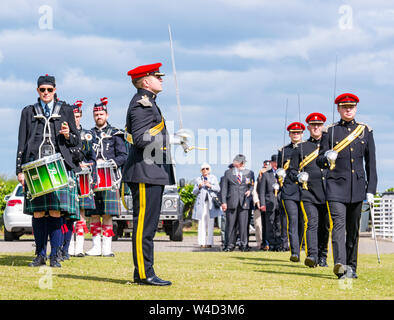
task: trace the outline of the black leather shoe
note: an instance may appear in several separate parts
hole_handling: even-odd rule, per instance
[[[63,261],[68,260],[70,260],[70,256],[67,252],[63,252],[62,255]]]
[[[295,262],[299,262],[300,260],[298,255],[294,254],[295,255],[291,255],[290,260],[290,261]]]
[[[44,265],[46,265],[46,260],[48,260],[44,257],[40,255],[37,255],[32,262],[27,265],[30,267],[38,267]]]
[[[240,246],[240,251],[245,252],[251,251],[249,250],[251,249],[247,246],[242,246],[241,248]]]
[[[318,265],[321,267],[328,267],[327,261],[326,258],[321,258],[323,257],[319,258]]]
[[[234,247],[228,247],[223,250],[226,252],[230,252],[234,251]]]
[[[158,276],[154,276],[149,278],[143,279],[134,279],[134,283],[135,282],[141,285],[145,285],[160,286],[168,286],[172,284],[170,281],[163,280],[157,277]]]
[[[306,257],[305,261],[304,262],[305,265],[311,268],[317,267],[318,264],[317,263],[315,258],[313,257]]]
[[[101,255],[104,257],[115,257],[115,254],[114,253],[110,253],[106,255]]]
[[[59,261],[57,257],[51,257],[50,262],[50,267],[54,267],[58,268],[61,267],[61,263],[60,265]]]
[[[85,257],[85,254],[83,253],[79,253],[74,256],[76,257]]]
[[[337,274],[338,279],[341,279],[345,277],[347,272],[347,266],[340,263],[336,263],[338,264],[335,264],[333,271],[336,276]]]

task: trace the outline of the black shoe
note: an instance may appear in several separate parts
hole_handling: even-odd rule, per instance
[[[318,265],[321,267],[328,267],[328,265],[326,259],[326,258],[321,257],[320,259],[319,257]]]
[[[336,263],[338,264],[335,264],[333,271],[336,276],[337,274],[338,279],[342,279],[347,277],[347,275],[351,275],[351,269],[349,270],[347,266],[340,263]],[[350,271],[349,273],[347,272]]]
[[[234,251],[235,248],[233,247],[228,247],[223,250],[226,252],[230,252]]]
[[[245,252],[251,251],[250,250],[249,246],[241,246],[240,249],[240,251]]]
[[[305,265],[311,268],[317,267],[318,264],[317,263],[315,258],[311,257],[306,257],[305,261],[304,262]]]
[[[63,261],[68,260],[70,260],[70,256],[67,252],[63,252],[62,255]]]
[[[295,262],[299,262],[300,260],[298,255],[294,254],[292,256],[291,254],[290,261]]]
[[[40,255],[37,255],[32,262],[27,265],[30,267],[38,267],[44,265],[46,265],[46,260],[48,260],[44,257]]]
[[[143,279],[139,279],[135,278],[134,281],[135,282],[141,285],[145,285],[160,286],[168,286],[172,284],[170,281],[163,280],[157,277],[158,276],[154,276],[149,278]]]
[[[115,254],[114,253],[110,253],[106,255],[101,255],[104,257],[115,257]]]
[[[74,256],[76,257],[85,257],[85,254],[83,253],[79,253]]]
[[[58,268],[61,267],[61,263],[60,265],[59,261],[57,257],[51,257],[50,262],[50,267],[54,267]]]

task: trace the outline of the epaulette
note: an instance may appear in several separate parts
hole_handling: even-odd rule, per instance
[[[361,122],[356,122],[359,124],[363,125],[368,128],[368,131],[371,132],[373,130],[368,124]]]
[[[145,96],[142,96],[140,100],[137,100],[138,103],[145,107],[152,107],[152,104],[147,95],[143,95]]]

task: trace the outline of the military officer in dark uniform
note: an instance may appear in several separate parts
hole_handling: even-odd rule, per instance
[[[343,93],[336,98],[337,110],[341,118],[338,122],[328,128],[328,134],[323,136],[321,143],[321,147],[318,159],[318,163],[321,168],[328,168],[326,181],[327,189],[326,195],[328,208],[332,224],[332,243],[334,263],[334,272],[339,278],[346,277],[356,278],[360,217],[363,200],[367,199],[368,203],[373,203],[373,199],[377,186],[377,179],[375,145],[372,128],[355,120],[359,99],[356,95],[349,93]]]
[[[316,162],[319,152],[321,140],[323,133],[323,126],[327,118],[322,113],[312,113],[306,118],[307,128],[310,133],[310,137],[307,141],[300,143],[293,153],[288,174],[289,178],[294,182],[298,182],[301,194],[300,204],[302,212],[304,216],[304,228],[305,250],[307,256],[304,263],[309,267],[326,266],[329,231],[329,221],[326,203],[325,190],[326,169],[320,168]]]
[[[300,208],[300,193],[298,183],[291,180],[286,173],[289,168],[290,162],[295,149],[299,147],[299,143],[302,142],[303,131],[305,130],[305,126],[299,122],[292,122],[287,128],[291,142],[278,151],[278,170],[276,172],[280,186],[280,200],[281,207],[287,218],[287,228],[291,254],[290,261],[294,262],[298,262],[300,258],[300,253],[303,237],[303,217]]]
[[[45,265],[47,257],[46,252],[48,236],[49,235],[51,247],[50,262],[50,267],[61,267],[58,258],[62,237],[62,220],[61,215],[79,215],[79,209],[76,203],[76,188],[65,187],[44,195],[31,199],[26,196],[28,192],[22,167],[22,165],[56,153],[60,153],[64,161],[69,177],[74,177],[73,171],[76,167],[73,161],[70,148],[77,146],[80,141],[72,110],[68,104],[57,99],[55,77],[46,75],[39,77],[37,82],[38,102],[33,105],[29,105],[22,110],[19,129],[16,165],[16,173],[19,181],[25,188],[24,213],[33,215],[32,220],[37,257],[28,265],[34,267]]]
[[[123,172],[123,180],[131,189],[133,201],[133,237],[132,235],[134,270],[134,282],[141,284],[161,286],[171,285],[170,281],[162,280],[156,275],[153,267],[154,263],[154,249],[153,240],[158,224],[160,216],[162,197],[165,185],[174,184],[175,179],[170,151],[169,137],[163,116],[156,102],[157,94],[162,91],[162,78],[164,74],[160,72],[161,63],[140,66],[127,72],[131,77],[133,85],[137,88],[137,92],[131,100],[127,113],[126,121],[127,139],[131,144],[129,154]]]
[[[248,240],[249,216],[249,211],[251,203],[251,195],[253,191],[254,181],[254,175],[252,171],[245,168],[246,159],[244,155],[240,154],[235,156],[233,163],[233,167],[227,170],[224,175],[221,193],[222,201],[222,208],[226,215],[226,229],[228,233],[228,245],[225,251],[232,251],[235,249],[237,237],[237,228],[240,236],[240,251],[249,251]]]
[[[112,181],[112,185],[116,188],[109,190],[96,191],[94,195],[95,205],[96,209],[86,209],[85,215],[91,217],[91,221],[90,225],[91,229],[93,246],[85,255],[113,257],[114,255],[111,249],[113,231],[112,216],[119,216],[121,208],[119,186],[120,188],[120,169],[126,161],[127,157],[126,146],[124,138],[124,132],[112,126],[108,122],[108,98],[105,97],[100,99],[101,102],[94,105],[93,110],[93,115],[96,126],[91,129],[93,137],[93,148],[96,155],[96,162],[98,166],[101,163],[109,163],[114,170],[114,179],[119,180],[116,187],[116,181]],[[102,233],[102,247],[101,244],[101,231]]]

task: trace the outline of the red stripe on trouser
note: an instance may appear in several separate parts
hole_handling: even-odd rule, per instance
[[[113,231],[113,227],[112,224],[110,225],[105,225],[101,226],[103,227],[103,236],[110,237],[114,236],[115,235]]]

